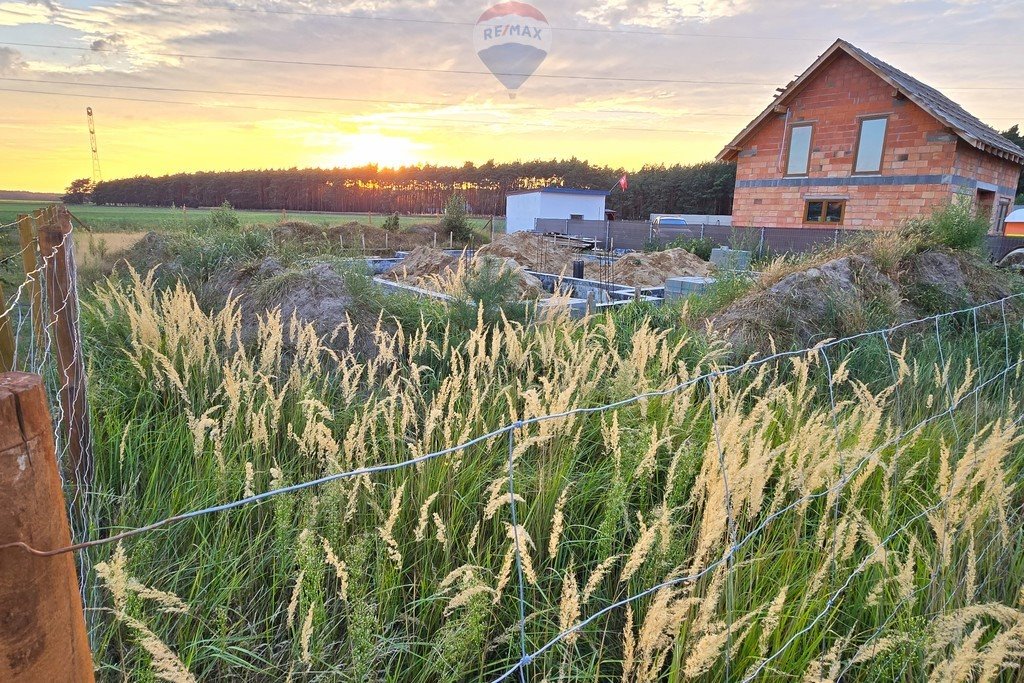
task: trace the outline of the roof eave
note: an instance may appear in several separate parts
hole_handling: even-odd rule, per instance
[[[1006,158],[1020,165],[1024,165],[1024,155],[993,147],[971,135],[957,124],[934,110],[929,104],[879,70],[869,61],[863,58],[858,49],[842,39],[837,39],[819,58],[779,93],[768,107],[745,127],[715,158],[719,161],[733,161],[742,149],[742,143],[769,118],[776,108],[795,95],[803,84],[840,50],[851,57],[891,87],[951,130],[960,138],[977,149],[1001,158]]]
[[[747,125],[719,154],[716,159],[720,161],[729,160],[742,149],[742,142],[762,124],[769,116],[773,114],[775,109],[799,90],[800,86],[840,49],[845,41],[838,39],[796,78],[787,85],[760,114]]]
[[[976,149],[1003,158],[1009,158],[1019,164],[1024,163],[1024,156],[994,147],[971,135],[958,124],[945,116],[919,97],[912,91],[905,88],[878,69],[870,62],[862,57],[857,49],[843,50],[855,60],[921,109],[947,127],[955,134]],[[837,44],[846,42],[841,40]]]
[[[719,162],[729,162],[735,160],[742,148],[734,146],[727,146],[716,156],[715,160]]]

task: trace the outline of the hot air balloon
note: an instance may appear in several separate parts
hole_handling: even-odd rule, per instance
[[[533,6],[519,2],[501,2],[482,13],[474,28],[474,45],[481,60],[494,75],[508,90],[510,98],[515,98],[515,92],[536,70],[547,56],[551,43],[551,30],[544,15]]]

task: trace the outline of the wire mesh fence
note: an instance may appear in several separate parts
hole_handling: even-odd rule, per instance
[[[17,245],[7,252],[0,267],[0,281],[7,281],[0,289],[0,370],[25,372],[40,375],[45,382],[54,424],[55,451],[64,486],[73,541],[86,539],[90,528],[88,501],[91,488],[93,463],[84,359],[80,329],[77,270],[73,244],[71,216],[61,207],[50,207],[20,217],[14,222],[0,227],[5,244]],[[87,578],[90,570],[88,555],[80,554],[77,561],[83,599],[89,601]]]
[[[2,362],[4,371],[23,371],[41,375],[47,380],[56,424],[58,449],[73,495],[84,500],[92,468],[83,354],[80,331],[77,276],[70,215],[62,208],[52,207],[22,217],[1,229],[17,236],[18,248],[4,258],[4,277],[9,280],[10,294],[4,298],[0,315],[4,352]]]
[[[873,234],[873,231],[838,227],[805,227],[801,228],[755,227],[708,224],[678,225],[656,225],[647,221],[602,221],[537,219],[535,231],[542,233],[557,233],[592,240],[602,249],[622,249],[638,251],[663,247],[677,241],[701,240],[710,242],[712,246],[720,246],[751,251],[757,259],[793,253],[804,253],[837,246]],[[1002,235],[990,235],[986,240],[986,247],[992,259],[998,260],[1011,251],[1024,246],[1024,240]]]
[[[1024,320],[1021,295],[728,366],[714,348],[692,357],[646,330],[618,351],[611,330],[576,322],[575,335],[510,327],[490,337],[482,329],[459,350],[433,348],[425,331],[399,339],[382,330],[380,359],[366,364],[330,354],[297,323],[264,318],[255,348],[242,346],[234,310],[204,315],[182,288],[158,295],[140,276],[130,290],[108,289],[98,304],[112,320],[131,320],[123,344],[143,402],[182,416],[156,430],[141,418],[103,425],[105,480],[121,487],[98,492],[100,512],[67,549],[6,545],[45,556],[73,552],[102,562],[107,579],[124,547],[156,569],[146,578],[190,597],[191,617],[173,611],[173,628],[201,676],[263,679],[367,672],[398,680],[409,666],[424,669],[420,679],[571,680],[583,672],[617,680],[651,680],[668,669],[690,678],[749,681],[815,674],[824,679],[897,675],[911,661],[908,631],[931,623],[963,634],[991,615],[978,606],[1011,599],[1019,589],[1001,570],[1021,538],[1009,461],[1019,448]],[[33,310],[67,315],[69,297],[39,278],[43,308],[33,302],[31,273],[3,308],[14,334],[15,366],[49,376],[55,398],[71,388],[53,340],[57,317],[43,315],[37,335]],[[259,631],[267,647],[205,661],[191,643],[209,642],[211,624]],[[167,441],[187,445],[174,457],[209,461],[195,470],[145,466]],[[167,487],[156,509],[117,514],[127,498]],[[238,595],[204,578],[221,564],[236,577]],[[194,506],[170,478],[191,470],[186,489],[213,503]],[[447,362],[448,377],[425,378],[428,356]],[[242,536],[235,558],[213,551],[229,536]],[[54,399],[58,435],[68,429],[60,398]],[[160,591],[135,581],[134,594],[151,597]],[[94,647],[110,648],[109,638],[94,628]],[[151,515],[167,508],[185,510],[151,521]],[[82,575],[95,584],[98,576],[84,563]],[[143,472],[167,480],[139,482]]]

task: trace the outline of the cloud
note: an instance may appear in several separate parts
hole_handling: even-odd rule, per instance
[[[859,0],[530,0],[556,29],[548,58],[512,101],[473,49],[471,26],[485,7],[502,0],[351,0],[329,3],[300,0],[97,0],[19,2],[0,0],[0,25],[6,40],[77,46],[81,51],[32,48],[0,51],[0,71],[52,81],[78,79],[79,85],[46,86],[44,90],[91,97],[103,108],[107,130],[116,130],[112,121],[146,130],[144,139],[164,142],[175,162],[125,151],[135,173],[209,165],[180,153],[194,136],[223,157],[223,164],[281,164],[332,163],[377,149],[394,159],[418,156],[424,161],[576,155],[618,165],[699,161],[712,155],[771,100],[773,92],[812,62],[840,34],[912,75],[947,91],[969,110],[1004,129],[1019,112],[1012,91],[954,91],[955,85],[1012,85],[1024,65],[1024,54],[1009,41],[992,42],[990,36],[1024,17],[1022,0]],[[46,131],[56,131],[64,117],[80,117],[77,98],[67,107],[51,106],[57,99],[20,93],[4,97],[12,116],[47,122]],[[403,72],[402,67],[455,70],[461,73]],[[7,144],[49,148],[51,142],[12,140]],[[376,65],[395,69],[342,68],[328,64]],[[164,56],[156,53],[206,55],[213,59]],[[661,83],[616,78],[694,81]],[[608,79],[550,78],[569,75]],[[171,88],[167,91],[111,87]],[[289,59],[322,65],[288,64]]]
[[[16,26],[49,23],[59,8],[50,3],[34,2],[0,2],[0,26]]]
[[[97,52],[113,51],[124,47],[125,43],[124,37],[117,33],[93,40],[90,46],[90,50]]]
[[[0,46],[0,75],[11,75],[24,69],[27,65],[19,51],[12,48]]]
[[[654,0],[642,0],[638,2],[630,2],[626,0],[602,0],[593,7],[579,10],[577,16],[603,26],[631,26],[658,29],[664,29],[686,21],[703,23],[722,18],[734,16],[749,10],[747,0],[668,0],[667,2]]]

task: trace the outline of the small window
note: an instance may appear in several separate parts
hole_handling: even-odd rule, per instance
[[[812,200],[806,202],[804,223],[842,224],[845,212],[846,200]]]
[[[570,220],[578,221],[582,221],[585,217],[581,214],[570,214]]]
[[[786,169],[786,175],[804,175],[808,174],[813,126],[809,124],[794,126],[790,129],[789,148]]]
[[[861,120],[860,124],[856,156],[854,167],[854,173],[880,173],[884,149],[884,144],[887,127],[887,117],[876,117]]]

